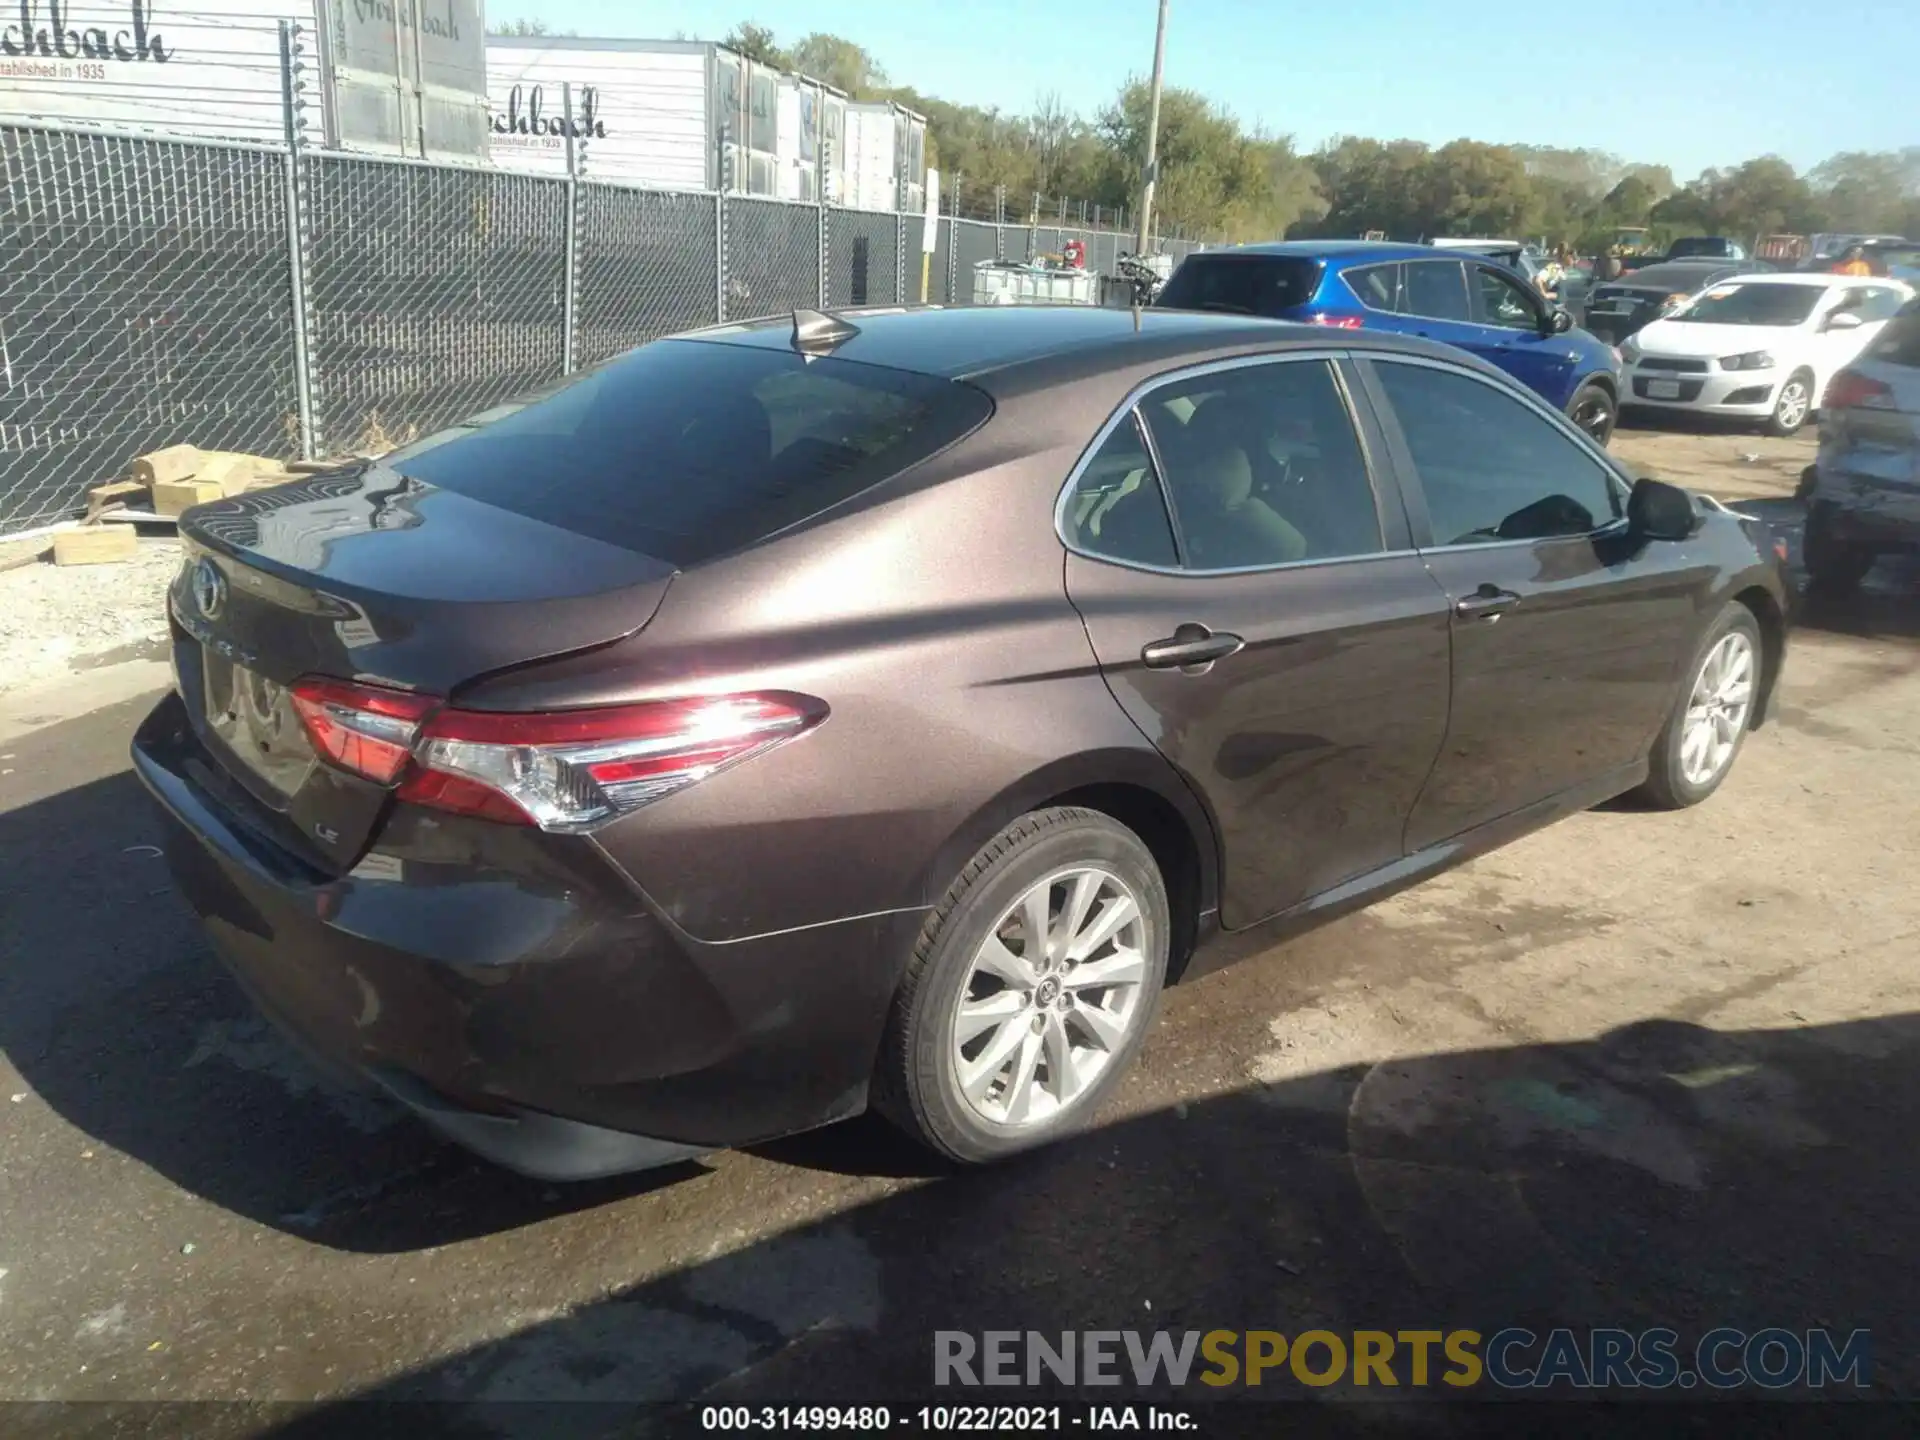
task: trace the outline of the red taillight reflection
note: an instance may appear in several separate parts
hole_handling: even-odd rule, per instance
[[[1843,369],[1833,377],[1823,399],[1823,408],[1831,410],[1854,408],[1890,408],[1893,403],[1893,392],[1888,385],[1856,371]]]
[[[421,722],[441,703],[435,698],[413,693],[311,677],[296,682],[291,690],[292,703],[317,753],[341,768],[381,784],[393,783],[406,767]]]
[[[1363,318],[1358,316],[1322,313],[1316,313],[1310,317],[1311,323],[1325,327],[1348,329],[1363,328]]]

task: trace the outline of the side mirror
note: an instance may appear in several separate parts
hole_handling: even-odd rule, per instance
[[[1628,499],[1627,514],[1630,532],[1637,536],[1651,540],[1684,540],[1692,537],[1700,525],[1700,517],[1691,494],[1682,488],[1650,478],[1641,478],[1635,484]]]
[[[1860,328],[1864,322],[1858,313],[1850,311],[1841,311],[1828,316],[1821,328],[1826,331],[1848,331]]]
[[[1550,320],[1550,329],[1553,334],[1566,334],[1573,328],[1573,320],[1571,314],[1563,308],[1556,307],[1551,313]]]

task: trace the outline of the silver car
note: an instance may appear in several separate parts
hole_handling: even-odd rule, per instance
[[[1907,304],[1855,360],[1833,376],[1823,399],[1819,452],[1804,492],[1809,502],[1804,559],[1812,585],[1827,593],[1844,593],[1858,586],[1880,554],[1920,552],[1920,299]]]

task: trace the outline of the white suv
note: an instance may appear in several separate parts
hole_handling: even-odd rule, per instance
[[[1831,376],[1857,356],[1915,291],[1899,280],[1811,273],[1737,275],[1713,285],[1679,309],[1639,330],[1619,347],[1625,369],[1623,403],[1631,407],[1680,409],[1764,421],[1770,434],[1792,435],[1810,419]]]

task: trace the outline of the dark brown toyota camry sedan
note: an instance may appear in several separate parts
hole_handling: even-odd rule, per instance
[[[798,315],[665,339],[370,463],[189,511],[185,563],[170,598],[177,686],[139,729],[134,763],[164,810],[177,883],[256,1003],[325,1063],[383,1087],[461,1143],[525,1173],[579,1178],[764,1139],[876,1108],[948,1157],[983,1162],[1085,1122],[1137,1052],[1163,986],[1636,786],[1661,807],[1697,803],[1720,785],[1781,672],[1788,590],[1761,526],[1683,490],[1630,478],[1559,415],[1471,356],[1410,338],[1160,310],[992,308]]]

